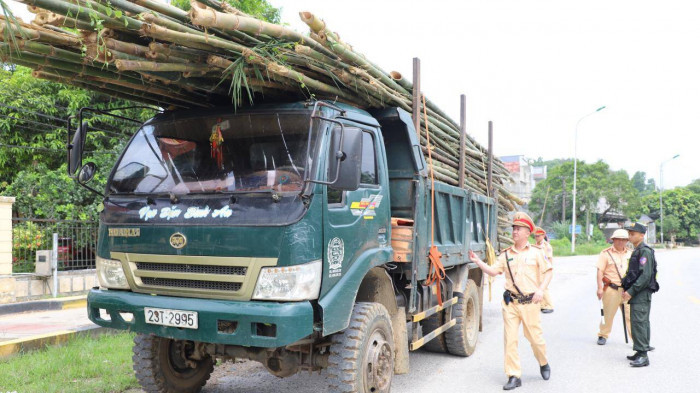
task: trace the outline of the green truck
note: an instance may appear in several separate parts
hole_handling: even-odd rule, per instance
[[[89,319],[101,326],[135,332],[134,369],[141,386],[148,392],[198,392],[210,377],[215,360],[248,359],[260,362],[274,375],[285,378],[301,370],[327,370],[333,392],[389,392],[393,375],[409,372],[408,353],[421,347],[467,357],[475,350],[480,329],[483,300],[482,273],[467,257],[469,248],[484,256],[488,238],[496,239],[495,199],[432,180],[410,114],[398,107],[367,112],[347,105],[316,101],[293,103],[162,112],[141,126],[119,157],[107,180],[100,217],[96,264],[100,284],[88,294]],[[81,163],[87,125],[79,126],[68,146],[69,171],[85,187],[97,170],[95,163]],[[443,280],[428,280],[431,268],[428,253],[436,245],[445,273]]]

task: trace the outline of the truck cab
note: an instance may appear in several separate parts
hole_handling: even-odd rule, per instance
[[[210,375],[215,359],[245,358],[261,362],[272,373],[283,378],[302,370],[327,369],[334,391],[383,392],[390,390],[392,374],[408,372],[408,350],[422,347],[468,357],[474,350],[480,323],[483,288],[480,270],[467,259],[468,248],[484,255],[488,238],[495,238],[496,218],[494,199],[430,179],[422,148],[408,113],[398,108],[369,112],[342,104],[319,101],[237,108],[230,107],[160,113],[142,125],[119,157],[107,180],[100,219],[96,263],[100,285],[88,294],[88,317],[98,325],[135,332],[134,367],[139,383],[156,391],[199,391]],[[80,127],[69,146],[69,169],[81,185],[88,183],[97,168],[90,162],[80,168],[85,129]],[[428,255],[434,246],[445,274],[435,279]]]

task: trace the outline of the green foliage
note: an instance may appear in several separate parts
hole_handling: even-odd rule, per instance
[[[13,273],[26,272],[33,272],[35,263],[34,259],[36,250],[51,248],[51,236],[45,232],[42,228],[35,223],[31,222],[22,222],[13,225],[12,231],[13,249]]]
[[[273,23],[280,23],[280,9],[274,7],[266,0],[226,0],[226,3],[243,12],[256,18]],[[172,0],[170,4],[186,11],[191,8],[189,0]]]
[[[691,192],[698,194],[700,194],[700,179],[695,179],[694,181],[690,183],[687,187]]]
[[[18,197],[13,207],[19,216],[41,218],[66,219],[96,219],[96,196],[78,185],[68,176],[65,163],[67,134],[65,122],[70,115],[76,116],[81,107],[91,107],[104,110],[137,105],[129,101],[119,100],[70,86],[50,82],[32,77],[30,68],[18,67],[13,72],[0,68],[0,194]],[[87,114],[86,119],[92,128],[87,135],[84,161],[95,161],[102,170],[91,184],[97,189],[103,188],[106,176],[128,136],[135,131],[137,124],[121,121],[101,115]],[[152,117],[154,110],[136,108],[116,111],[114,113],[142,121]]]
[[[612,171],[607,163],[600,161],[590,164],[579,161],[577,167],[577,218],[579,222],[589,210],[594,214],[599,200],[604,197],[608,204],[607,210],[596,216],[597,221],[602,220],[608,213],[619,212],[626,214],[639,209],[639,193],[625,171]],[[547,190],[549,187],[549,197],[547,201],[546,214],[550,221],[562,217],[562,198],[566,198],[565,214],[568,220],[571,216],[573,181],[573,161],[555,160],[541,164],[549,164],[548,171],[548,178],[537,185],[533,191],[529,209],[534,214],[538,214],[542,211]],[[562,194],[562,179],[566,184],[565,194]]]
[[[590,242],[581,242],[581,238],[577,238],[576,249],[574,253],[571,253],[571,242],[569,238],[564,238],[560,239],[555,239],[550,241],[550,245],[552,246],[554,257],[581,255],[596,255],[609,246],[609,244],[604,241]]]
[[[594,226],[593,231],[591,238],[591,242],[596,243],[606,243],[607,240],[604,232],[596,226]]]
[[[551,232],[555,234],[557,239],[561,239],[566,238],[570,236],[569,231],[569,226],[572,224],[568,221],[560,222],[562,221],[556,221],[550,225],[551,231]]]
[[[632,176],[631,180],[633,183],[634,188],[638,190],[642,196],[648,195],[656,191],[656,187],[654,179],[646,179],[646,173],[644,172],[638,171]]]
[[[694,192],[691,182],[691,186],[685,187],[680,187],[670,190],[664,190],[663,195],[664,225],[664,234],[668,233],[666,221],[667,217],[673,217],[678,220],[678,228],[676,234],[681,240],[689,242],[696,242],[700,231],[700,193]],[[646,214],[655,219],[660,218],[659,199],[658,194],[650,194],[642,199],[640,208],[637,212],[639,215]],[[660,222],[657,220],[657,231],[660,231]]]
[[[663,230],[664,234],[668,236],[672,242],[675,237],[681,230],[681,222],[677,217],[673,215],[664,216],[663,226]]]
[[[19,216],[26,217],[56,219],[91,220],[97,217],[97,201],[93,193],[77,184],[67,175],[66,164],[60,165],[57,169],[52,170],[42,163],[31,168],[20,171],[13,182],[2,193],[15,196],[16,200],[14,207]],[[99,168],[103,169],[97,173],[90,185],[99,190],[103,190],[108,172],[116,158],[114,155],[102,155],[90,160],[96,162]]]
[[[83,336],[72,339],[63,346],[56,346],[33,352],[26,353],[2,362],[2,373],[0,373],[0,386],[3,391],[34,392],[123,392],[138,387],[132,368],[131,353],[133,334],[128,333],[101,336],[96,338],[89,336]]]

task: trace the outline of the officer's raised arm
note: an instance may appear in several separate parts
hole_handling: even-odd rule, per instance
[[[488,265],[484,262],[471,250],[469,250],[469,257],[471,261],[477,264],[482,271],[491,276],[495,276],[501,274],[502,272],[495,269]]]

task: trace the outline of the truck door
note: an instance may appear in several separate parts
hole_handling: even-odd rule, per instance
[[[389,232],[390,214],[387,176],[385,166],[385,154],[381,135],[376,128],[361,127],[363,132],[362,145],[361,178],[360,187],[354,191],[340,191],[324,185],[324,261],[321,297],[343,278],[354,263],[369,263],[369,259],[375,258],[372,251],[389,245]]]

